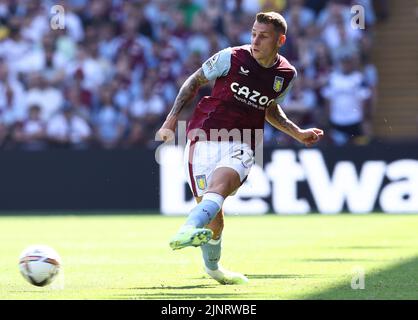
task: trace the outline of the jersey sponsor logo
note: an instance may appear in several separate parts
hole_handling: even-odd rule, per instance
[[[198,175],[194,178],[196,179],[196,184],[200,190],[205,190],[207,188],[207,184],[206,175]]]
[[[284,80],[284,78],[277,76],[276,76],[274,81],[273,88],[276,92],[278,92],[282,89]]]
[[[248,76],[250,70],[248,70],[244,69],[241,65],[240,69],[239,74],[243,74],[242,75]]]
[[[261,93],[255,90],[250,90],[250,88],[246,86],[242,86],[238,83],[237,82],[233,82],[230,86],[232,92],[236,93],[238,97],[237,99],[240,101],[248,104],[251,105],[257,104],[256,107],[259,106],[268,106],[275,99],[269,99],[269,97],[261,95]],[[246,99],[238,99],[239,97],[240,98],[243,97]]]

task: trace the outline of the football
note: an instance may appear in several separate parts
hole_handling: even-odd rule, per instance
[[[56,251],[50,247],[45,245],[32,245],[24,249],[19,258],[19,269],[22,275],[27,281],[33,285],[42,287],[48,285],[55,279],[59,272],[61,267],[61,259]]]

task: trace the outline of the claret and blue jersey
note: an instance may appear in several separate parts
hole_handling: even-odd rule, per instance
[[[279,105],[284,98],[297,74],[295,68],[280,54],[275,64],[268,68],[263,67],[252,57],[250,45],[228,48],[217,53],[203,63],[202,69],[207,79],[215,81],[211,96],[205,96],[200,100],[188,125],[188,132],[193,129],[202,129],[210,140],[210,129],[240,130],[249,129],[253,130],[258,129],[263,130],[264,126],[266,108],[275,100]]]

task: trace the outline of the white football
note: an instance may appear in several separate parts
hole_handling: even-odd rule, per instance
[[[45,245],[31,245],[22,252],[19,259],[19,269],[24,278],[30,283],[36,286],[45,286],[51,283],[55,279],[59,272],[61,265],[61,259],[55,250]]]

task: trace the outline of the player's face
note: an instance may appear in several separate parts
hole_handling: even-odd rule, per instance
[[[278,33],[274,28],[273,24],[260,23],[256,20],[252,29],[251,43],[251,47],[254,58],[261,60],[268,59],[276,55],[279,47],[283,44],[285,40],[285,36]]]

